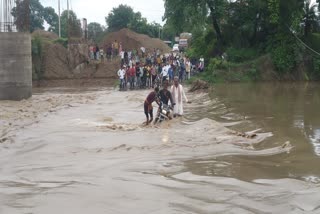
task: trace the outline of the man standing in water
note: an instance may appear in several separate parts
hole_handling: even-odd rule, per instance
[[[164,104],[168,105],[169,101],[170,101],[171,105],[174,106],[175,104],[173,99],[172,96],[171,92],[168,90],[168,86],[169,86],[168,80],[164,80],[163,83],[163,88],[159,93],[160,99]]]
[[[146,125],[147,125],[153,121],[153,108],[152,104],[155,100],[159,106],[158,97],[159,88],[157,86],[147,97],[144,103],[144,112],[146,116]],[[149,118],[149,114],[150,116],[150,121]]]
[[[180,84],[179,83],[179,77],[175,76],[174,79],[174,85],[171,86],[171,91],[174,103],[176,103],[176,105],[174,107],[174,117],[178,116],[182,116],[183,114],[183,102],[182,97],[184,98],[187,103],[189,103],[189,102],[185,94],[183,86]]]
[[[159,105],[160,108],[160,105],[164,104],[168,105],[169,101],[170,101],[171,106],[173,106],[176,104],[173,101],[171,93],[168,89],[169,84],[168,81],[169,80],[165,80],[164,82],[163,80],[163,89],[160,90],[159,94],[159,98],[161,102]],[[171,113],[170,113],[167,115],[171,121],[172,118]],[[159,107],[157,114],[157,116],[158,116],[160,109]],[[155,123],[156,123],[158,119],[157,117]]]

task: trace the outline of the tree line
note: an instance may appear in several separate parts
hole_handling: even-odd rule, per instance
[[[198,0],[165,0],[165,13],[164,18],[166,21],[165,27],[173,30],[175,34],[182,32],[191,32],[193,35],[193,42],[191,47],[188,51],[190,56],[204,56],[208,59],[216,58],[211,63],[222,63],[218,60],[223,55],[228,56],[228,60],[235,63],[238,63],[253,59],[260,55],[269,54],[277,71],[281,74],[286,74],[292,72],[302,63],[309,61],[310,72],[314,75],[320,77],[320,66],[319,55],[309,49],[311,47],[316,50],[320,51],[320,46],[319,5],[319,0],[315,2],[308,0]]]
[[[96,22],[92,22],[88,24],[88,39],[98,43],[108,32],[116,31],[124,28],[128,28],[136,32],[148,35],[152,37],[158,37],[161,26],[160,24],[155,22],[149,23],[146,18],[144,18],[140,12],[136,12],[129,6],[120,4],[118,7],[112,9],[112,10],[106,17],[106,26]],[[15,23],[19,31],[24,31],[29,30],[32,32],[38,29],[44,30],[46,25],[49,26],[48,31],[58,34],[58,15],[53,7],[44,7],[39,0],[16,0],[16,7],[12,9],[12,14],[15,18]],[[75,11],[69,10],[69,20],[68,17],[68,11],[64,10],[61,14],[61,35],[63,38],[67,38],[71,35],[73,37],[80,37],[82,32],[81,25],[81,21],[79,20]]]

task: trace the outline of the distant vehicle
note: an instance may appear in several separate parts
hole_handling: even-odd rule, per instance
[[[180,39],[179,42],[179,48],[187,48],[188,46],[188,39]]]
[[[179,49],[183,51],[187,48],[188,48],[189,45],[192,38],[192,34],[190,33],[188,33],[184,32],[186,33],[182,33],[180,34],[179,45]]]
[[[174,52],[177,51],[179,52],[179,44],[174,44],[172,51]]]
[[[171,46],[172,42],[170,41],[165,41],[163,42],[169,46]]]
[[[180,39],[191,39],[192,38],[192,34],[190,33],[185,32],[180,34]]]

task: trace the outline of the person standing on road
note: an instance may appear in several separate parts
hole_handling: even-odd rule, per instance
[[[168,65],[164,65],[162,69],[162,71],[160,75],[162,76],[162,81],[163,83],[166,79],[167,81],[168,75],[168,69],[169,69]]]
[[[124,62],[127,66],[129,63],[128,53],[127,50],[124,50]]]
[[[122,68],[121,66],[117,73],[120,81],[120,90],[123,89],[124,89],[125,81],[125,77],[126,73],[125,68],[123,65]]]
[[[180,84],[179,83],[179,77],[175,76],[174,79],[174,85],[171,86],[171,93],[173,98],[173,102],[177,104],[174,107],[173,114],[174,112],[174,117],[178,116],[182,116],[183,114],[183,101],[182,99],[183,97],[188,104],[189,102],[185,94],[183,86]]]
[[[121,61],[121,65],[124,65],[125,63],[124,57],[124,53],[123,49],[120,53]]]
[[[140,71],[140,67],[137,63],[136,65],[136,87],[138,90],[141,86],[141,82]]]
[[[140,48],[142,57],[143,59],[145,56],[146,49],[143,47]]]
[[[107,52],[106,50],[107,54],[107,57],[108,61],[111,61],[112,57],[112,48],[110,44],[107,48]]]
[[[189,59],[190,58],[187,58],[185,64],[186,72],[186,76],[189,81],[191,74],[191,63]]]
[[[99,52],[100,56],[101,63],[102,62],[104,62],[104,51],[102,47],[100,50],[100,54]]]
[[[113,52],[114,50],[113,55],[115,57],[117,57],[119,53],[118,50],[119,52],[119,44],[116,39],[113,44]]]
[[[95,51],[96,60],[99,60],[100,58],[100,50],[98,45],[96,43],[96,50],[95,48],[96,53]]]
[[[186,69],[185,64],[182,58],[180,62],[179,78],[180,82],[183,82],[185,75],[185,71]]]
[[[170,85],[171,84],[173,80],[174,77],[173,72],[174,74],[173,67],[171,64],[169,64],[168,68],[169,80]]]
[[[136,74],[136,70],[135,66],[131,66],[129,70],[129,75],[130,89],[133,90],[135,86],[134,82]]]

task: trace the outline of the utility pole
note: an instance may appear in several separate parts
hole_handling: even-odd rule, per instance
[[[61,17],[60,12],[60,0],[58,0],[58,6],[59,20],[58,18],[59,22],[59,38],[61,38],[61,20],[60,15]]]
[[[68,20],[70,15],[69,10],[69,0],[67,0],[67,6],[68,18]]]

